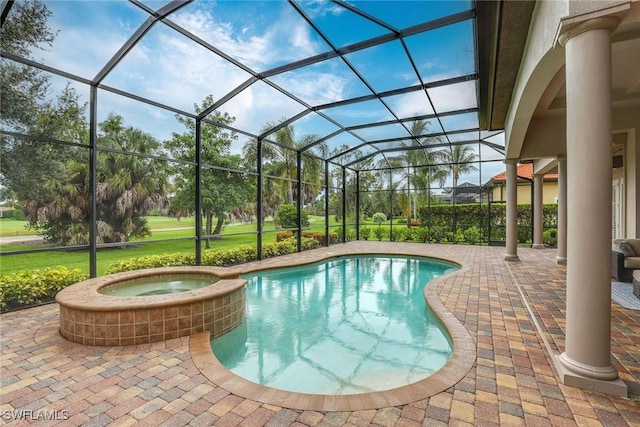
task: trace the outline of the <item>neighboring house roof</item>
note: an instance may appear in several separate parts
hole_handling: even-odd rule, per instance
[[[527,180],[521,179],[521,177],[529,179],[533,178],[533,163],[525,163],[517,165],[517,174],[519,182],[527,182]],[[496,175],[489,180],[486,185],[503,185],[506,181],[506,171]],[[543,181],[558,181],[558,174],[554,173],[544,174]]]
[[[455,188],[455,192],[457,195],[468,194],[474,195],[482,192],[482,186],[481,186],[467,182],[466,182],[459,185]],[[453,189],[447,193],[450,194],[453,192]]]

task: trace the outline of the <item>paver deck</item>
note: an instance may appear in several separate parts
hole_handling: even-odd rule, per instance
[[[612,301],[612,362],[629,388],[629,398],[620,398],[565,386],[558,383],[550,354],[564,349],[565,267],[555,263],[556,250],[519,249],[520,262],[503,261],[504,248],[457,245],[436,245],[408,243],[425,255],[451,259],[469,268],[435,283],[435,293],[445,306],[466,328],[476,345],[476,362],[457,384],[443,391],[408,404],[356,411],[322,411],[294,409],[240,397],[215,384],[198,369],[190,349],[191,337],[135,346],[111,347],[94,347],[68,342],[60,336],[58,306],[53,304],[0,315],[0,424],[23,425],[99,426],[103,425],[206,426],[367,426],[475,425],[536,426],[640,426],[640,311],[627,309]],[[289,265],[310,255],[302,253],[267,261],[272,265]],[[354,242],[348,244],[366,248],[403,243]]]

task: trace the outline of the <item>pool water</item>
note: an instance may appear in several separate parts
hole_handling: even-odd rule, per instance
[[[427,259],[375,255],[332,259],[319,264],[260,272],[242,277],[248,280],[246,319],[239,327],[212,341],[212,348],[219,361],[231,371],[247,380],[270,387],[301,393],[344,395],[386,390],[413,383],[429,376],[445,364],[452,354],[451,339],[426,304],[423,291],[428,282],[455,268],[452,264]]]
[[[214,283],[218,279],[210,276],[197,276],[173,275],[171,276],[158,276],[129,280],[104,287],[98,290],[101,294],[116,296],[147,296],[168,294],[184,292],[208,286]]]

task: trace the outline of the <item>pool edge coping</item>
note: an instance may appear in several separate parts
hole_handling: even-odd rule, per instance
[[[323,411],[350,411],[374,409],[412,403],[435,395],[453,386],[465,377],[476,362],[476,343],[462,323],[447,309],[438,296],[436,289],[439,284],[452,276],[467,272],[471,266],[449,259],[441,258],[398,247],[391,251],[387,248],[359,250],[347,244],[338,251],[330,251],[314,250],[305,252],[307,260],[295,263],[295,265],[304,265],[340,256],[376,255],[398,255],[429,258],[457,264],[460,269],[441,276],[425,285],[424,296],[435,315],[444,326],[451,337],[453,344],[453,352],[446,364],[429,377],[411,384],[384,391],[346,395],[327,395],[292,392],[273,388],[254,383],[235,374],[222,365],[215,356],[210,344],[210,336],[208,332],[192,335],[189,340],[189,350],[193,361],[197,369],[214,384],[238,396],[259,402],[292,409]],[[294,265],[272,265],[268,260],[247,264],[240,274]]]

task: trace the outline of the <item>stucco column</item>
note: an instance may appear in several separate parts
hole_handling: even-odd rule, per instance
[[[543,241],[543,175],[534,175],[533,180],[534,202],[533,211],[533,243],[532,247],[535,249],[541,249],[545,248]]]
[[[558,357],[562,368],[561,377],[566,384],[613,393],[604,383],[615,380],[619,374],[610,362],[611,316],[611,212],[612,153],[611,30],[618,22],[616,18],[603,17],[588,20],[561,37],[560,42],[565,46],[567,110],[567,211],[569,215],[567,231],[567,253],[570,260],[567,265],[566,306],[566,331],[565,352]]]
[[[559,264],[566,264],[567,260],[567,178],[567,162],[565,157],[558,157],[558,196],[557,219],[557,251],[556,262]]]
[[[506,166],[506,247],[505,260],[518,260],[517,247],[518,238],[517,221],[517,160],[505,160]]]

